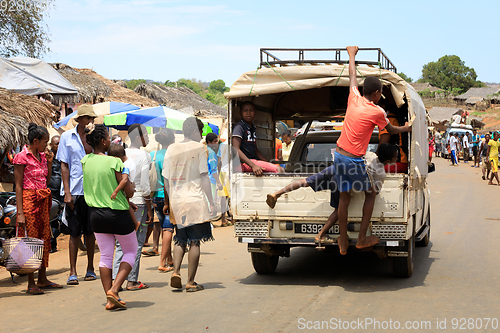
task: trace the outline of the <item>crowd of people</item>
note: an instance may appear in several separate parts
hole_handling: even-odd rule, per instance
[[[220,150],[218,136],[212,133],[206,137],[206,145],[200,142],[204,125],[198,118],[190,117],[184,121],[182,133],[185,139],[176,143],[174,131],[163,128],[154,136],[161,148],[148,154],[144,149],[150,140],[145,125],[133,124],[128,129],[129,146],[125,148],[123,140],[117,134],[111,138],[105,125],[93,124],[96,115],[91,105],[83,104],[78,108],[76,118],[77,126],[59,136],[50,137],[46,128],[30,123],[27,144],[13,159],[19,226],[28,236],[44,240],[43,259],[36,283],[33,274],[29,274],[26,293],[33,295],[43,294],[46,288],[63,288],[60,284],[48,280],[46,273],[50,253],[57,250],[57,233],[50,231],[49,212],[53,198],[65,203],[60,231],[69,235],[69,276],[66,285],[77,285],[81,282],[77,270],[77,255],[82,236],[86,245],[87,263],[83,281],[92,281],[97,279],[94,263],[95,242],[100,250],[99,274],[107,300],[106,310],[127,308],[119,295],[121,290],[141,290],[149,287],[139,279],[141,257],[149,226],[153,225],[153,248],[144,255],[160,255],[159,272],[171,272],[170,285],[174,288],[183,288],[180,266],[189,247],[187,278],[184,289],[189,292],[204,290],[195,280],[200,256],[200,244],[213,239],[211,222],[219,210],[215,205],[221,198],[223,225],[231,225],[230,217],[225,215],[229,202],[227,171],[227,144]],[[162,237],[161,255],[158,250],[160,233]],[[157,216],[157,222],[153,216],[153,210]]]
[[[478,168],[482,168],[482,180],[488,180],[488,185],[500,185],[498,174],[499,161],[500,131],[494,131],[480,135],[475,128],[471,132],[467,131],[462,134],[456,132],[452,132],[447,140],[444,134],[440,133],[439,131],[429,132],[429,157],[432,161],[432,152],[437,157],[442,156],[444,150],[450,156],[451,166],[458,166],[461,155],[465,164],[469,164],[469,159],[471,162],[471,167]],[[496,184],[492,181],[496,180]]]

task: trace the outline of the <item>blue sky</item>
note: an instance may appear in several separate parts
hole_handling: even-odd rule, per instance
[[[416,80],[421,76],[422,66],[445,55],[458,55],[467,66],[475,69],[479,80],[490,82],[500,82],[498,23],[499,1],[363,1],[229,1],[189,0],[177,1],[135,0],[131,1],[77,0],[55,0],[56,5],[46,20],[51,34],[50,53],[43,58],[49,62],[61,62],[77,68],[92,68],[98,73],[110,79],[124,79],[145,78],[159,81],[195,78],[204,81],[223,79],[228,87],[244,72],[255,71],[259,62],[260,47],[321,48],[343,47],[350,45],[381,48],[401,72]]]

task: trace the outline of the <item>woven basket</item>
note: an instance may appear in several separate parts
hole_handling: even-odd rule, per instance
[[[3,243],[5,266],[8,271],[19,274],[26,274],[33,273],[39,269],[42,263],[43,253],[44,241],[39,239],[27,237],[15,237],[4,241]]]

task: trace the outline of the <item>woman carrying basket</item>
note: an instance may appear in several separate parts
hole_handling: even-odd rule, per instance
[[[20,234],[23,236],[25,229],[28,237],[44,240],[43,257],[41,266],[39,270],[37,283],[35,283],[34,277],[34,273],[28,274],[28,286],[26,293],[34,295],[43,294],[43,288],[62,288],[62,286],[47,279],[46,272],[48,265],[49,253],[51,249],[51,238],[49,216],[52,201],[51,192],[47,185],[51,177],[53,154],[47,147],[49,139],[49,134],[46,128],[31,123],[28,128],[28,144],[23,149],[13,160],[15,180],[17,209],[18,211],[17,222]]]

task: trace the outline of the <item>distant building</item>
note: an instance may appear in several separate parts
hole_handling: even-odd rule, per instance
[[[483,87],[477,88],[471,88],[465,93],[461,95],[454,97],[454,99],[457,103],[461,105],[471,106],[475,106],[481,102],[485,102],[488,98],[492,104],[500,104],[500,96],[493,94],[500,93],[500,86],[496,85],[496,86]]]

